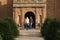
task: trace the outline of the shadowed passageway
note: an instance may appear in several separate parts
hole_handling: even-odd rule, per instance
[[[33,20],[33,28],[35,28],[35,14],[32,12],[28,11],[25,15],[25,19],[27,17],[30,19],[31,16]]]

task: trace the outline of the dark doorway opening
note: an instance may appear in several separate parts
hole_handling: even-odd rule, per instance
[[[31,16],[33,20],[33,22],[32,28],[35,28],[35,14],[32,12],[28,12],[25,14],[25,18],[28,17],[30,19]]]

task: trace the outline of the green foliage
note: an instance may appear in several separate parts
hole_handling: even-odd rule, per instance
[[[55,18],[46,18],[46,19],[42,27],[41,32],[42,36],[46,39],[44,40],[60,40],[60,21]]]
[[[12,35],[15,37],[19,35],[19,32],[18,32],[16,24],[14,20],[10,18],[5,18],[4,21],[6,21],[10,24],[11,32],[12,30]]]
[[[1,34],[0,36],[0,40],[2,40]]]
[[[13,19],[9,18],[4,18],[6,19],[0,20],[0,33],[2,37],[3,40],[14,40],[14,37],[17,37],[19,33],[17,29],[16,23],[15,23]]]
[[[3,39],[4,40],[13,40],[13,35],[12,37],[11,32],[9,24],[5,21],[1,21],[0,24],[0,33]]]
[[[60,19],[57,24],[56,33],[56,40],[60,40]]]
[[[49,17],[47,18],[46,19],[44,23],[41,28],[41,32],[42,36],[45,36],[47,33],[46,29],[47,30],[49,30],[49,27],[48,27],[52,20],[53,19]]]

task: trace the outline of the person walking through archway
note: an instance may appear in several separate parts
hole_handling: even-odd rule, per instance
[[[28,16],[25,20],[26,30],[28,30],[29,26],[29,20]]]
[[[31,26],[29,26],[31,30],[32,28],[33,20],[31,16],[29,22],[31,23],[29,25]]]

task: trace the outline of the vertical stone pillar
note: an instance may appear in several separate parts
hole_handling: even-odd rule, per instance
[[[34,9],[36,10],[36,28],[39,28],[39,26],[38,26],[40,22],[39,16],[40,12],[40,9],[38,8]]]
[[[43,14],[44,10],[43,12],[43,6],[41,9],[41,15],[40,16],[41,20],[40,18],[41,22],[40,20],[41,24],[43,23],[43,19],[44,15],[43,16],[44,12]],[[41,19],[41,17],[42,17],[42,18]]]
[[[42,12],[41,7],[39,11],[40,11],[39,17],[40,21],[40,25],[42,22]]]
[[[16,13],[15,14],[15,19],[18,26],[19,24],[19,8],[15,8]]]
[[[21,13],[22,11],[21,16],[21,23],[22,21],[21,25],[23,29],[24,27],[24,8],[22,8]]]
[[[23,21],[22,16],[23,18],[22,8],[21,9],[21,28],[23,24],[22,19]]]
[[[14,19],[17,25],[17,18],[16,20],[17,16],[17,12],[16,9],[18,8],[14,8],[15,12],[13,13],[14,17]]]
[[[46,4],[42,9],[41,7],[42,13],[42,22],[43,24],[46,18],[46,14],[47,16],[46,11]]]
[[[21,13],[21,8],[19,8],[19,16],[18,14],[19,18],[19,25],[21,28],[21,15],[22,11]]]
[[[21,9],[19,8],[13,8],[13,19],[15,20],[16,24],[19,24],[17,25],[21,26]]]
[[[35,25],[37,29],[37,13],[36,9],[38,8],[35,8],[35,12],[36,20],[36,24]]]

